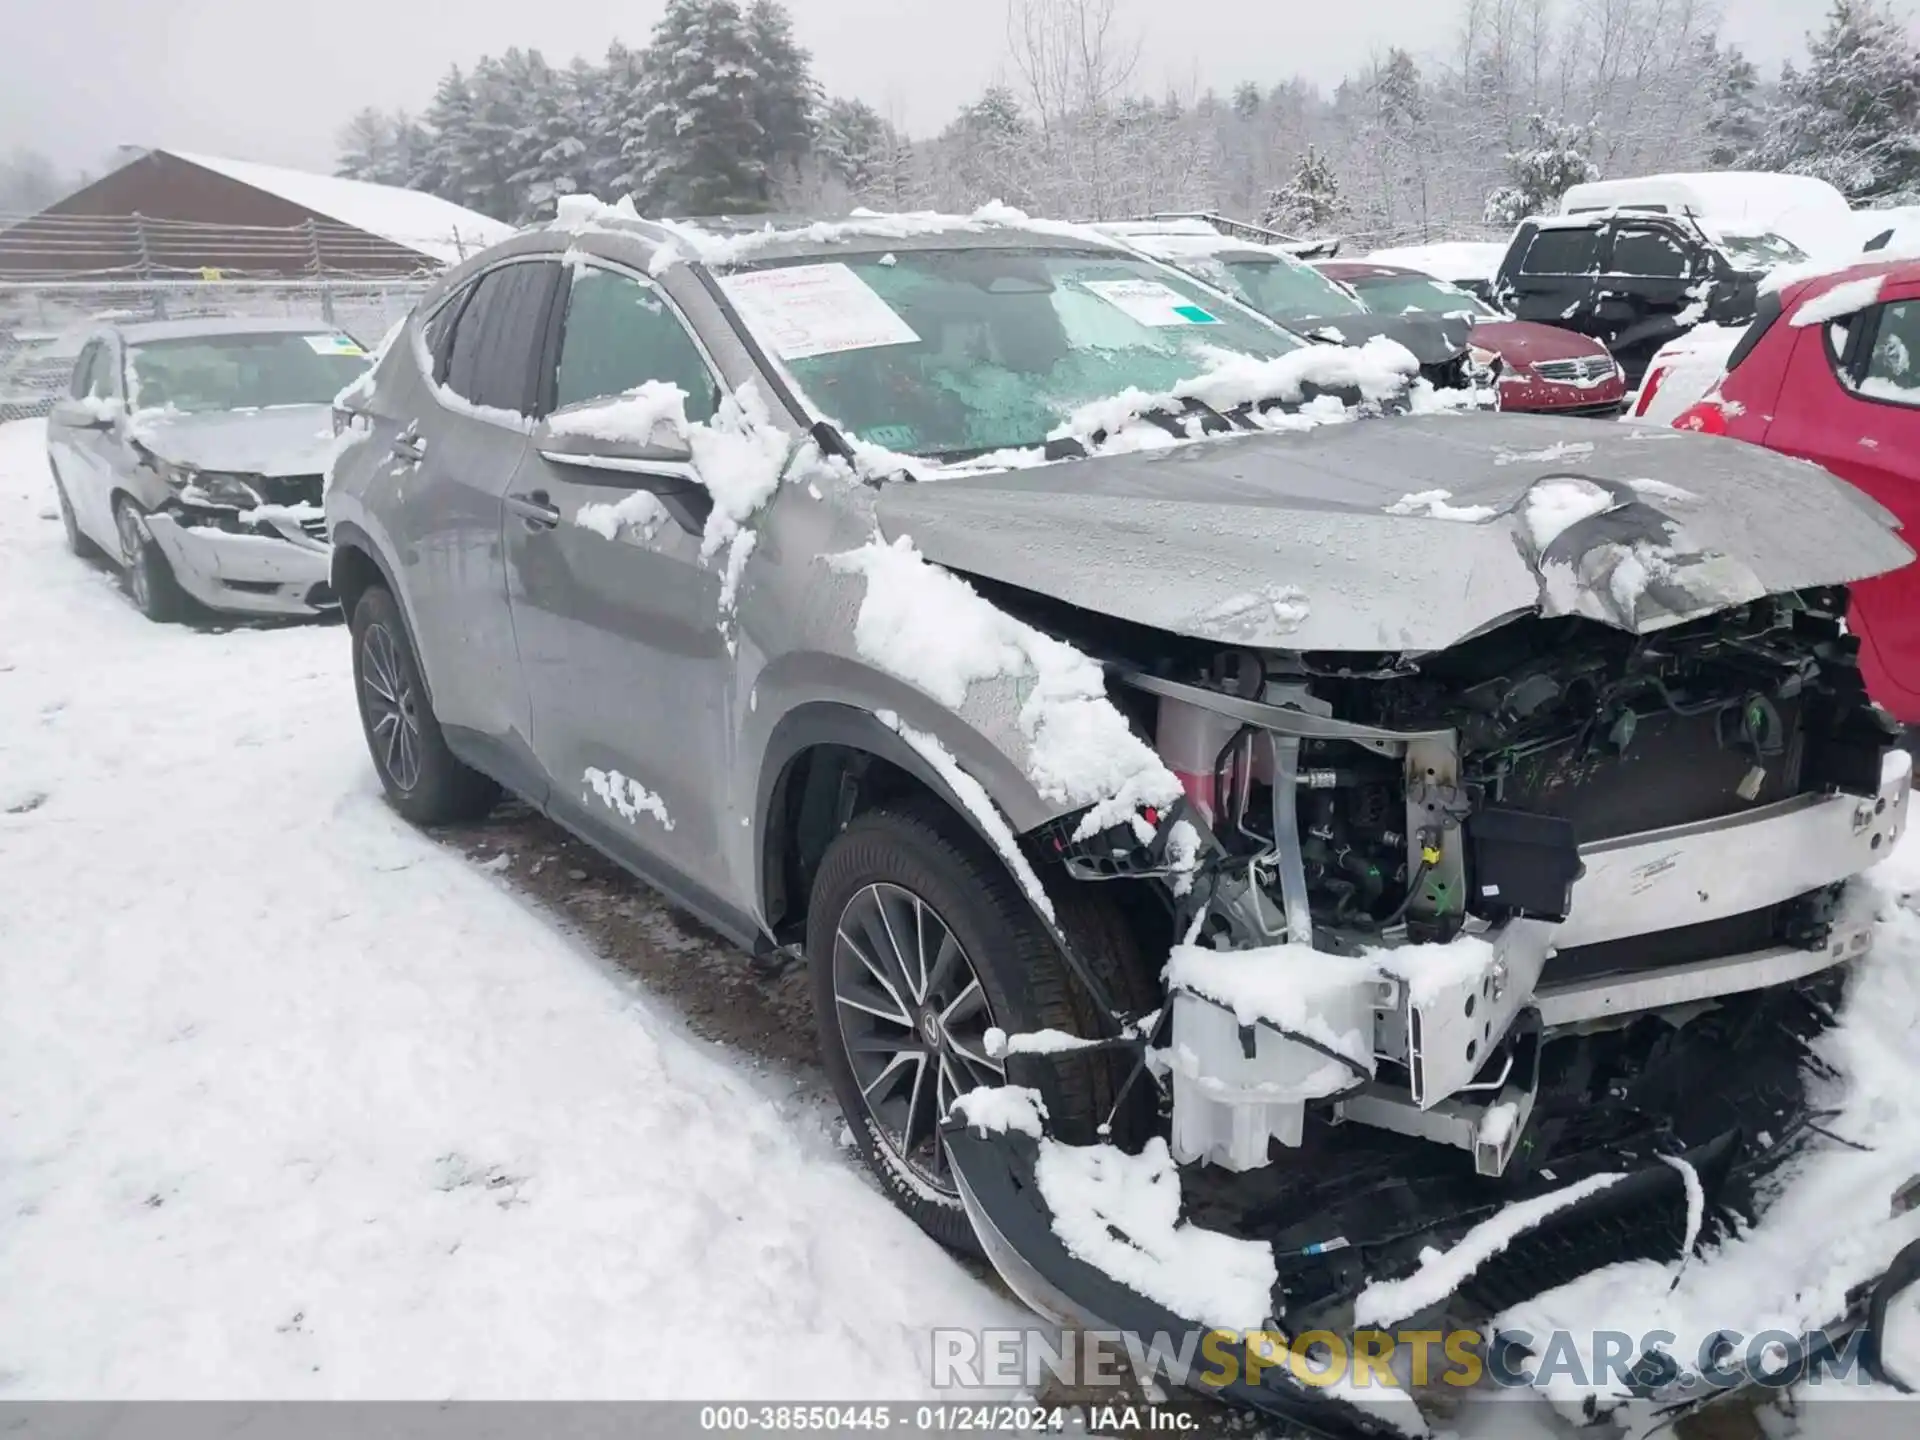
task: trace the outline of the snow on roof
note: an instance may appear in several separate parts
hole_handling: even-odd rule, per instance
[[[1571,187],[1562,198],[1561,213],[1611,208],[1644,208],[1657,206],[1711,221],[1720,230],[1737,234],[1777,233],[1817,259],[1858,250],[1857,223],[1843,195],[1829,183],[1812,177],[1752,171],[1665,174],[1585,183]]]
[[[1374,251],[1364,258],[1366,262],[1403,267],[1449,281],[1471,280],[1481,281],[1492,280],[1508,249],[1507,241],[1459,241],[1389,248]]]
[[[340,223],[384,239],[438,261],[454,263],[515,233],[513,227],[433,195],[408,189],[175,150],[158,152],[228,177]]]

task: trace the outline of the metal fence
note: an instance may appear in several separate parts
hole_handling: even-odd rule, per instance
[[[88,334],[103,323],[167,319],[228,318],[294,318],[344,330],[370,348],[408,310],[430,284],[433,276],[382,278],[324,275],[306,279],[190,279],[64,280],[54,277],[32,282],[0,280],[0,422],[44,416],[68,389],[74,362]]]

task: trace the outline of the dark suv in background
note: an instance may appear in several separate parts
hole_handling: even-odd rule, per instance
[[[1806,259],[1794,245],[1773,234],[1732,237],[1716,234],[1689,219],[1661,213],[1609,212],[1528,219],[1517,228],[1494,282],[1498,303],[1518,319],[1555,325],[1591,336],[1606,345],[1636,387],[1658,348],[1699,324],[1744,325],[1753,318],[1758,281],[1770,268]]]

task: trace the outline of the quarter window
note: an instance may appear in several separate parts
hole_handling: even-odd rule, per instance
[[[555,409],[622,394],[651,381],[675,384],[686,394],[686,416],[694,424],[710,419],[718,408],[719,392],[699,350],[672,309],[652,286],[613,271],[587,269],[576,272],[570,294],[554,389]]]
[[[1524,257],[1521,267],[1522,273],[1545,275],[1582,275],[1598,272],[1600,251],[1598,231],[1586,228],[1552,228],[1537,231]]]

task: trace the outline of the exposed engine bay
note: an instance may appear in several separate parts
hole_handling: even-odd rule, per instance
[[[1865,950],[1867,927],[1838,921],[1847,879],[1873,862],[1905,824],[1906,770],[1889,779],[1893,726],[1867,699],[1843,623],[1845,591],[1833,588],[1765,599],[1639,636],[1580,617],[1516,619],[1436,655],[1191,652],[1141,668],[1116,667],[1117,691],[1186,793],[1149,848],[1126,830],[1061,847],[1068,871],[1082,879],[1158,878],[1167,886],[1176,943],[1152,1057],[1166,1089],[1174,1158],[1243,1174],[1308,1141],[1309,1123],[1365,1126],[1467,1152],[1477,1175],[1500,1177],[1529,1136],[1545,1051],[1559,1037],[1628,1027],[1648,1013],[1684,1028],[1728,997],[1811,975]],[[1182,822],[1198,836],[1187,871],[1168,863]]]

